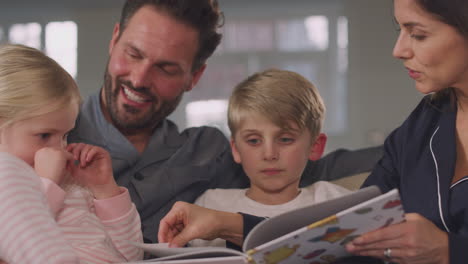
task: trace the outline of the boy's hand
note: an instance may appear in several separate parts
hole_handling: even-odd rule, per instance
[[[41,177],[47,178],[59,185],[63,182],[67,173],[67,164],[73,161],[73,155],[70,153],[62,149],[46,147],[39,150],[35,153],[34,162],[34,168],[37,174]]]
[[[75,160],[71,166],[72,175],[77,182],[87,187],[92,191],[95,198],[98,199],[103,199],[112,197],[120,194],[121,190],[115,181],[112,171],[111,159],[107,151],[99,147],[82,143],[75,143],[67,146],[67,150],[71,152]]]

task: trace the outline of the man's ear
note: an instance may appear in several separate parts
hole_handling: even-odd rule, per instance
[[[326,144],[327,138],[327,137],[324,133],[320,133],[316,139],[315,142],[311,148],[309,156],[309,160],[313,160],[313,161],[317,160],[321,158],[324,152]]]
[[[120,32],[120,24],[118,23],[116,23],[114,27],[113,34],[112,32],[112,37],[109,44],[109,57],[113,49],[119,38]]]
[[[189,91],[191,91],[196,84],[197,84],[204,72],[206,68],[206,64],[204,64],[198,69],[194,72],[192,74],[192,80],[189,87],[186,88],[186,92]]]
[[[241,164],[241,157],[239,153],[235,144],[235,142],[233,138],[234,137],[231,137],[230,142],[232,154],[235,162],[239,164]]]

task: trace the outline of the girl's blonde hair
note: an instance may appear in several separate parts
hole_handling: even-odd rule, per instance
[[[231,131],[233,137],[245,117],[248,117],[251,112],[260,114],[282,129],[291,130],[291,122],[297,126],[299,130],[308,129],[314,141],[321,131],[325,113],[325,107],[322,99],[316,87],[309,81],[299,74],[290,71],[275,69],[270,69],[265,71],[257,73],[249,77],[236,86],[229,100],[228,115],[228,125]]]
[[[26,46],[8,44],[6,45],[0,45],[0,127],[6,126],[17,121],[26,119],[38,116],[55,111],[62,108],[71,103],[80,103],[81,99],[78,88],[73,78],[55,61],[40,51]]]

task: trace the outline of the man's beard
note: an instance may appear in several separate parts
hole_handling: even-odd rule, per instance
[[[154,129],[157,125],[174,111],[179,104],[183,96],[183,92],[171,101],[163,101],[158,95],[152,94],[150,89],[146,87],[140,87],[134,88],[130,81],[124,81],[118,78],[115,81],[113,90],[113,85],[112,78],[106,69],[104,81],[105,96],[107,105],[105,107],[110,115],[113,124],[120,130],[130,133],[133,131],[144,129]],[[151,98],[152,103],[148,112],[143,115],[138,115],[142,110],[124,103],[122,112],[118,107],[117,101],[123,83],[129,89],[136,91],[141,94],[144,94],[146,98]]]

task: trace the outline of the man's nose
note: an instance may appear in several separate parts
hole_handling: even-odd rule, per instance
[[[151,69],[150,65],[149,65],[142,63],[133,67],[131,74],[131,78],[130,80],[134,88],[145,87],[149,87],[151,86],[151,82],[153,72]]]

